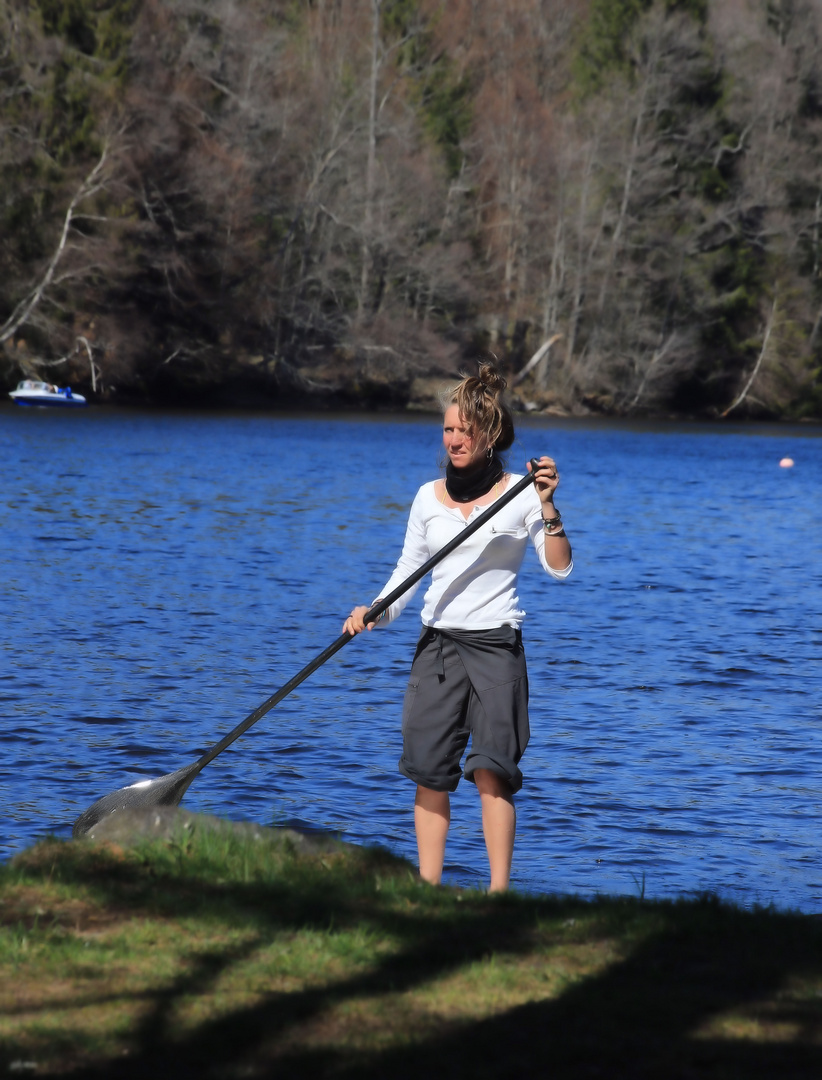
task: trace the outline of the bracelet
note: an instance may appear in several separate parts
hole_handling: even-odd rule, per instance
[[[559,527],[558,531],[562,531],[562,518],[558,511],[556,516],[550,519],[543,518],[543,525],[545,532],[550,534],[555,528]]]
[[[386,617],[387,613],[387,608],[379,615],[375,621],[375,624],[380,622]],[[382,602],[382,598],[377,598],[372,605],[373,607]]]

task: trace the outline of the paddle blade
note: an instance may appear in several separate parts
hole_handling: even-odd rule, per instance
[[[73,825],[72,836],[76,838],[83,836],[101,819],[118,810],[128,808],[177,805],[202,766],[198,762],[154,780],[143,781],[120,789],[101,798],[79,816]]]

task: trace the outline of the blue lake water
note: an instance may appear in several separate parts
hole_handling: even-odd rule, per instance
[[[526,458],[545,452],[557,457],[563,479],[556,499],[574,547],[576,570],[566,583],[551,582],[530,554],[521,581],[531,688],[532,741],[524,760],[513,884],[528,891],[673,897],[710,891],[735,902],[822,912],[819,836],[822,822],[822,430],[801,426],[629,426],[522,418],[510,464],[522,472]],[[194,760],[335,639],[353,602],[370,602],[387,578],[400,551],[408,507],[419,484],[438,474],[440,435],[437,417],[226,415],[98,410],[67,414],[0,407],[0,616],[0,860],[49,833],[68,838],[74,818],[98,797],[125,784],[170,772]],[[183,800],[193,810],[270,824],[297,821],[415,858],[411,784],[396,771],[402,694],[419,623],[421,591],[398,623],[349,644],[202,772]],[[482,886],[488,878],[475,788],[463,783],[454,798],[446,877],[453,883]]]

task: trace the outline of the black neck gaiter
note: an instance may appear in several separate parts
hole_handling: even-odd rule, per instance
[[[449,460],[446,466],[445,486],[448,494],[454,502],[463,503],[475,501],[489,491],[504,476],[504,466],[495,450],[490,458],[484,457],[481,462],[467,469],[456,469]]]

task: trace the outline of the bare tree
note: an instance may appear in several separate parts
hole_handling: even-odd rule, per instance
[[[61,231],[56,247],[42,273],[41,277],[28,294],[17,305],[0,329],[0,344],[12,337],[29,319],[46,294],[53,282],[58,266],[66,251],[71,231],[79,215],[78,211],[84,202],[99,193],[105,186],[104,173],[109,151],[106,146],[97,162],[82,182],[70,201],[64,217]]]
[[[764,329],[761,348],[754,367],[743,388],[731,404],[720,414],[723,418],[728,416],[731,412],[743,403],[748,395],[759,373],[767,353],[768,345],[776,316],[778,300],[774,299],[768,319]]]

